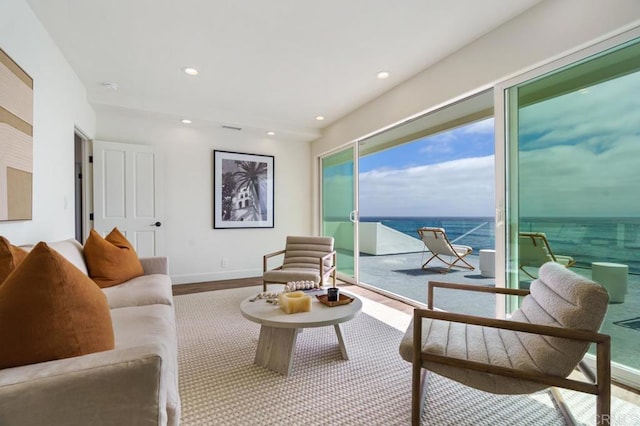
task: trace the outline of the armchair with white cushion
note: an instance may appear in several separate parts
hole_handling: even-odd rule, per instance
[[[413,364],[412,385],[412,424],[419,425],[422,402],[421,393],[424,379],[420,377],[423,370],[433,372],[473,388],[496,394],[530,394],[550,387],[559,387],[596,395],[596,425],[609,425],[611,388],[610,365],[610,336],[598,332],[607,311],[608,295],[604,288],[555,262],[549,262],[540,267],[539,278],[532,282],[529,290],[486,287],[473,285],[428,282],[428,309],[415,309],[413,319],[400,345],[400,356]],[[438,311],[434,310],[433,292],[436,287],[507,295],[522,296],[520,308],[514,311],[509,320],[488,318]],[[589,368],[583,359],[592,342],[596,345],[596,375]],[[571,415],[562,402],[557,391],[552,388],[552,395],[559,404],[567,420],[571,420]],[[577,368],[585,374],[586,381],[567,378]]]
[[[263,290],[266,291],[268,283],[277,283],[286,284],[293,281],[312,281],[317,285],[323,286],[331,276],[334,288],[336,281],[336,252],[334,248],[334,237],[302,236],[287,236],[285,249],[268,254],[263,256]],[[282,264],[269,270],[269,259],[284,255]]]

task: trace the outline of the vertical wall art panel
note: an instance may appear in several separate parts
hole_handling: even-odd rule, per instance
[[[0,221],[15,220],[32,220],[33,147],[33,80],[0,48]]]

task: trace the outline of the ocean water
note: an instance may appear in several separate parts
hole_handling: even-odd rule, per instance
[[[414,238],[419,239],[417,229],[427,226],[430,227],[439,227],[445,229],[448,237],[452,243],[471,246],[476,252],[480,249],[490,249],[495,248],[495,219],[490,217],[476,218],[470,217],[466,218],[454,217],[375,217],[361,217],[360,222],[379,222],[386,226],[401,232]]]
[[[555,254],[572,256],[580,267],[590,267],[594,261],[621,263],[629,265],[629,273],[640,274],[640,218],[520,218],[520,231],[541,232],[545,233]],[[476,255],[480,249],[495,249],[495,221],[493,217],[376,217],[360,217],[360,222],[378,222],[412,237],[418,239],[417,228],[428,226],[444,228],[451,243],[472,246]]]

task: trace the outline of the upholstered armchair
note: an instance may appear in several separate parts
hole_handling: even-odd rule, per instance
[[[263,256],[263,288],[265,292],[268,283],[280,283],[285,284],[292,281],[311,281],[322,286],[331,276],[335,287],[336,279],[336,254],[333,237],[287,236],[285,250],[276,251]],[[269,258],[284,255],[282,264],[272,269],[268,269]]]
[[[608,295],[604,288],[554,262],[548,262],[539,269],[539,278],[532,282],[529,290],[497,288],[469,285],[432,282],[428,283],[428,309],[415,309],[413,319],[400,345],[401,356],[413,364],[412,385],[412,424],[419,425],[422,404],[421,391],[423,383],[421,376],[423,369],[441,375],[470,387],[497,394],[528,394],[550,387],[560,387],[597,395],[596,425],[610,424],[610,336],[598,333],[607,309]],[[438,311],[434,310],[434,289],[438,287],[489,293],[522,296],[520,308],[513,312],[509,320],[486,318]],[[582,360],[592,342],[596,344],[596,375],[591,371]],[[571,422],[571,415],[554,388],[551,393],[559,404],[563,415]],[[587,381],[566,378],[577,368],[583,372]]]

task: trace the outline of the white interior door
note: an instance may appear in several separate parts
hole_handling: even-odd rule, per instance
[[[127,237],[140,257],[160,255],[164,254],[164,244],[161,205],[161,162],[153,147],[145,145],[99,141],[93,141],[94,228],[103,235],[117,227]]]

